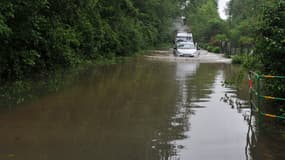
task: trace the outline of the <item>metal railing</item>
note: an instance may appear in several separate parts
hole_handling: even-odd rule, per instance
[[[262,95],[261,92],[261,80],[264,79],[285,79],[285,76],[280,76],[264,75],[260,75],[255,72],[250,71],[248,75],[249,82],[250,100],[251,105],[252,105],[255,112],[258,112],[259,115],[262,116],[274,118],[281,119],[285,119],[285,116],[283,115],[277,115],[263,112],[261,108],[262,99],[263,100],[274,100],[285,101],[285,98],[276,97],[267,95]],[[257,106],[254,102],[253,97],[254,95],[257,99]],[[256,81],[256,86],[254,86]]]

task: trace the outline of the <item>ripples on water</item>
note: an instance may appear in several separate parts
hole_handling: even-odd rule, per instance
[[[177,64],[177,82],[179,90],[177,101],[177,107],[180,115],[186,119],[183,125],[188,125],[189,127],[185,128],[184,134],[185,138],[180,140],[176,140],[172,143],[179,146],[183,146],[183,148],[177,151],[175,158],[178,159],[243,159],[245,155],[244,152],[247,125],[245,121],[243,121],[242,116],[230,107],[229,104],[221,100],[224,95],[231,97],[234,97],[235,91],[229,88],[222,87],[222,81],[224,81],[224,72],[220,67],[224,66],[220,64],[192,64],[187,63],[183,64]]]

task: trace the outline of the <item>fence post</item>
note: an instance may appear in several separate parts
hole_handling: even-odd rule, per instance
[[[250,70],[248,73],[248,81],[249,85],[248,83],[249,87],[249,95],[250,101],[251,113],[253,109],[252,105],[254,104],[252,104],[253,102],[252,103],[253,99],[252,96],[253,98],[252,93],[252,86],[253,88],[252,83],[253,85],[252,79],[252,75],[250,74],[252,74]]]
[[[258,113],[260,118],[262,117],[261,114],[262,116],[261,109],[261,101],[262,99],[260,91],[261,92],[260,80],[261,78],[258,74],[257,76],[257,88],[258,96],[257,94],[258,98],[258,107],[257,105],[258,109]]]

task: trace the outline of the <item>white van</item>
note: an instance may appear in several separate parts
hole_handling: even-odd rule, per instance
[[[180,42],[176,44],[178,45],[175,45],[174,50],[174,55],[177,56],[184,56],[195,57],[199,55],[199,53],[198,53],[196,45],[192,42],[188,41],[183,41],[185,42]]]
[[[193,38],[192,33],[186,32],[178,32],[176,35],[175,39],[175,43],[183,41],[189,41],[193,42]]]

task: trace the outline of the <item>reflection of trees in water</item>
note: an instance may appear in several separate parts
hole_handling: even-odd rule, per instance
[[[258,159],[256,160],[263,159],[284,159],[284,155],[282,158],[275,158],[277,154],[276,153],[275,149],[280,150],[280,147],[276,147],[274,143],[282,143],[282,140],[279,142],[275,138],[279,136],[283,136],[272,132],[278,132],[276,128],[275,129],[276,124],[265,122],[270,119],[265,118],[259,119],[259,117],[254,114],[256,112],[252,112],[249,108],[250,105],[248,101],[241,100],[249,98],[248,87],[247,81],[246,72],[239,67],[235,66],[231,66],[226,68],[224,73],[226,78],[225,86],[231,88],[236,88],[236,92],[232,93],[226,93],[224,97],[221,97],[221,101],[228,103],[231,108],[236,109],[240,113],[242,113],[244,118],[248,122],[248,127],[246,140],[245,153],[246,159]],[[263,109],[267,112],[271,113],[270,107],[264,107]],[[257,97],[253,95],[253,101],[257,103]],[[262,106],[270,106],[263,102]],[[276,135],[272,138],[271,135]],[[271,129],[264,129],[269,128]]]
[[[237,109],[238,113],[242,113],[242,112],[244,109],[246,113],[250,107],[249,108],[249,104],[247,100],[243,100],[238,97],[237,96],[235,93],[231,93],[231,91],[230,91],[226,93],[225,93],[223,97],[220,98],[220,101],[224,101],[222,102],[229,104],[229,106],[233,109]]]
[[[238,113],[241,113],[248,125],[246,140],[245,151],[245,156],[247,160],[256,159],[256,160],[263,159],[284,159],[285,157],[284,152],[283,154],[285,148],[284,145],[285,138],[283,137],[285,132],[284,127],[274,120],[266,117],[258,117],[258,115],[251,111],[248,101],[243,100],[234,92],[228,91],[220,100],[228,104],[232,109],[236,109]]]
[[[42,75],[35,75],[29,79],[17,81],[3,85],[4,84],[0,84],[0,108],[15,107],[15,105],[34,100],[63,89],[69,87],[80,80],[84,77],[89,76],[89,72],[90,72],[89,68],[84,69],[78,68],[79,69],[61,70]]]
[[[174,141],[187,138],[183,133],[190,129],[189,128],[190,125],[188,121],[189,115],[191,112],[189,108],[181,108],[177,110],[175,114],[177,114],[172,117],[171,118],[166,127],[159,130],[156,135],[156,138],[152,140],[152,148],[158,155],[160,160],[173,159],[178,159],[177,154],[178,150],[183,148],[183,146],[177,146]]]
[[[224,101],[223,102],[228,104],[232,109],[236,109],[238,113],[241,113],[248,125],[247,135],[246,137],[245,154],[246,160],[252,159],[253,157],[252,152],[256,146],[257,142],[256,128],[254,127],[255,121],[255,119],[249,103],[248,100],[243,100],[248,98],[244,96],[248,94],[247,83],[241,83],[245,81],[241,80],[232,80],[235,79],[240,79],[234,76],[238,75],[239,76],[243,74],[243,71],[239,70],[239,68],[231,66],[224,71],[226,79],[233,82],[229,84],[231,85],[227,85],[227,83],[224,84],[225,87],[231,88],[235,88],[237,89],[230,90],[224,94],[224,96],[220,98],[220,101]]]
[[[184,134],[185,131],[187,131],[190,124],[188,123],[189,109],[181,110],[178,109],[175,116],[171,117],[171,118],[166,127],[159,130],[156,135],[156,139],[152,140],[152,149],[158,153],[160,158],[158,159],[169,159],[169,158],[173,159],[177,154],[177,150],[183,148],[183,146],[178,146],[172,141],[187,138]]]
[[[175,109],[172,113],[172,116],[168,120],[167,125],[160,129],[152,143],[154,154],[158,156],[158,159],[180,159],[179,153],[183,148],[185,146],[180,146],[175,142],[178,140],[187,138],[184,133],[190,129],[190,116],[195,113],[195,107],[193,102],[198,102],[203,100],[207,101],[207,96],[213,92],[210,87],[213,83],[218,70],[223,65],[224,69],[224,75],[229,78],[239,72],[238,68],[228,65],[218,64],[200,64],[194,74],[186,75],[180,70],[179,74],[176,73],[177,86],[176,105]],[[228,104],[228,106],[240,114],[244,119],[248,125],[244,148],[244,152],[246,160],[255,159],[285,159],[284,148],[284,129],[279,129],[282,127],[277,127],[275,123],[270,123],[265,122],[260,129],[256,122],[259,122],[258,117],[251,113],[250,106],[247,100],[248,96],[248,92],[247,83],[243,83],[245,81],[240,81],[243,82],[238,86],[224,86],[228,88],[228,90],[220,100]],[[265,123],[270,124],[265,126]],[[196,106],[200,107],[204,106]]]
[[[249,111],[244,114],[243,113],[244,118],[247,122],[248,123],[248,127],[246,139],[245,153],[246,159],[247,160],[251,159],[251,156],[249,152],[250,151],[255,147],[257,142],[257,138],[255,132],[255,130],[253,126],[253,120],[252,122],[253,118],[252,111]]]
[[[248,93],[248,80],[247,73],[244,69],[239,66],[233,65],[226,65],[228,66],[224,66],[224,72],[225,81],[222,83],[227,87],[235,88],[237,97],[241,98],[242,99],[247,99],[249,94]]]
[[[220,101],[222,101],[228,104],[232,109],[236,109],[238,113],[242,113],[242,117],[243,116],[245,121],[247,121],[248,127],[246,139],[245,154],[246,160],[248,160],[252,158],[251,153],[248,153],[255,147],[257,139],[256,137],[255,130],[255,129],[253,126],[253,117],[252,112],[250,109],[248,102],[240,99],[234,94],[229,92],[227,93],[225,93],[223,97],[221,97]]]
[[[189,115],[193,113],[189,107],[190,103],[189,92],[188,87],[189,89],[188,83],[187,83],[196,72],[200,64],[194,63],[178,63],[176,66],[176,82],[178,86],[176,101],[175,109],[167,124],[167,127],[163,128],[158,131],[157,136],[152,142],[153,143],[152,147],[159,155],[159,159],[165,160],[172,159],[180,159],[177,155],[178,150],[183,148],[183,146],[176,145],[174,141],[187,138],[184,133],[189,130],[190,125],[188,119],[189,119]]]
[[[26,153],[35,157],[40,157],[42,154],[51,156],[47,159],[57,159],[52,157],[58,153],[56,148],[45,149],[45,145],[47,141],[52,145],[57,146],[66,150],[77,149],[73,152],[67,153],[65,159],[81,159],[74,156],[89,157],[93,157],[93,159],[152,159],[157,160],[172,154],[175,146],[170,144],[172,140],[182,138],[183,128],[172,121],[172,117],[176,112],[175,104],[176,90],[177,88],[172,70],[173,66],[166,64],[139,62],[134,64],[128,63],[123,65],[109,66],[102,67],[101,69],[91,70],[87,72],[89,74],[78,76],[84,79],[79,83],[64,91],[61,90],[58,94],[49,96],[27,107],[33,111],[27,114],[24,110],[14,114],[6,121],[1,121],[2,126],[12,124],[20,125],[25,124],[24,128],[19,127],[20,132],[14,132],[10,128],[1,130],[0,137],[6,137],[1,139],[1,143],[6,144],[5,147],[16,152],[21,151],[25,148]],[[30,137],[36,142],[28,142],[23,145],[13,146],[13,143],[3,142],[9,133],[8,140],[12,139],[20,133],[25,137]],[[49,126],[40,129],[41,134],[38,134],[37,126]],[[25,119],[27,115],[31,121],[20,122],[21,119]],[[53,134],[61,141],[55,142]],[[33,146],[36,146],[41,152],[33,150]],[[77,77],[68,81],[76,82]],[[181,119],[177,119],[176,122],[180,123]]]
[[[253,114],[252,119],[253,120],[250,127],[252,131],[251,132],[255,131],[255,136],[250,136],[249,141],[251,142],[248,146],[250,159],[258,160],[263,159],[274,159],[278,160],[285,159],[285,153],[284,155],[285,147],[284,145],[285,139],[284,135],[285,131],[284,124],[282,124],[274,119],[266,117],[260,117],[256,114]]]
[[[184,146],[176,144],[177,140],[188,138],[185,134],[185,132],[190,130],[190,125],[191,125],[189,120],[191,115],[195,114],[195,109],[204,107],[202,106],[196,106],[193,102],[203,101],[202,100],[208,97],[208,95],[212,93],[212,90],[208,88],[215,82],[215,78],[218,70],[220,68],[220,64],[197,64],[189,62],[187,63],[178,64],[176,70],[177,95],[176,100],[176,105],[174,113],[167,123],[167,127],[160,129],[158,133],[156,138],[152,142],[152,146],[153,150],[159,154],[159,159],[164,160],[175,160],[180,159],[179,154],[179,150],[183,149]]]

